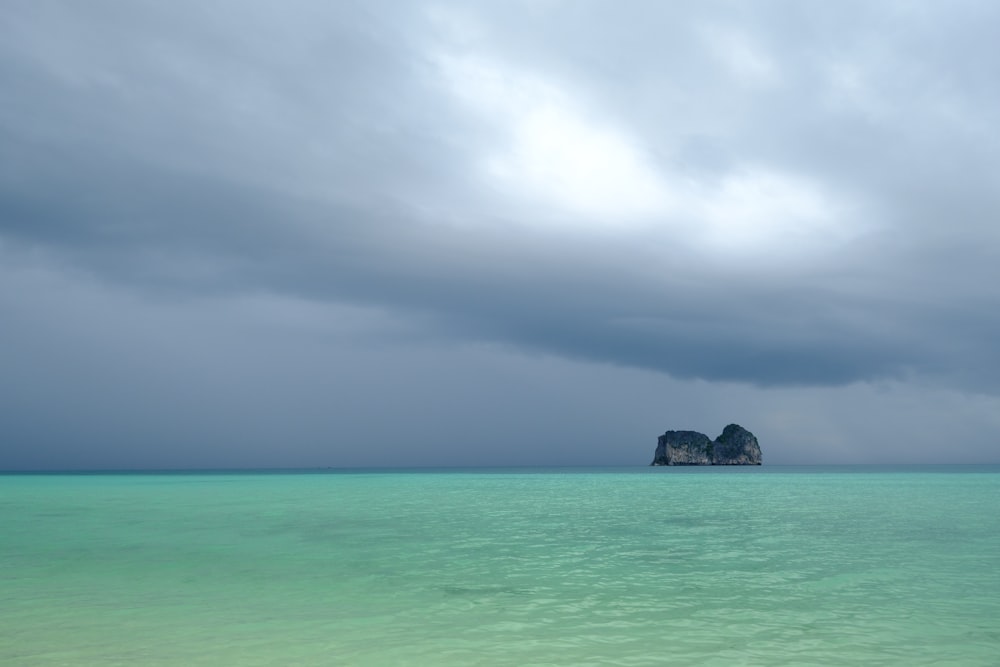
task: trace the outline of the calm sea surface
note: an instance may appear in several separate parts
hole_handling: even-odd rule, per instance
[[[548,469],[293,473],[0,475],[0,665],[26,665],[1000,665],[1000,467],[764,468]]]

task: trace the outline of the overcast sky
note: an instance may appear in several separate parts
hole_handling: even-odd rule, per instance
[[[999,462],[1000,453],[1000,4],[993,2],[447,2],[6,0],[0,26],[0,469],[173,467],[647,464],[666,429],[694,429],[714,437],[733,421],[758,435],[766,463]]]

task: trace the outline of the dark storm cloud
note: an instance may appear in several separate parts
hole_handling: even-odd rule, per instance
[[[9,2],[0,30],[0,255],[8,264],[8,304],[29,304],[50,274],[114,293],[100,336],[108,337],[153,304],[266,298],[326,306],[343,325],[372,310],[392,317],[347,336],[333,335],[310,353],[340,358],[382,336],[405,345],[488,345],[519,353],[652,371],[682,381],[736,382],[772,390],[915,382],[997,396],[1000,260],[1000,141],[997,137],[1000,59],[993,44],[1000,13],[991,3],[930,4],[703,3],[695,7],[658,3],[525,2],[521,3],[195,3]],[[28,308],[5,340],[12,360],[31,348],[32,326],[57,326]],[[174,314],[192,330],[215,331],[195,306]],[[71,300],[53,296],[45,306],[61,312]],[[249,351],[240,364],[269,368]],[[155,359],[138,365],[155,376]]]

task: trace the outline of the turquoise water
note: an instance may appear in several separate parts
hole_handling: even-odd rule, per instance
[[[0,475],[0,665],[1000,665],[1000,468],[765,468],[462,471],[293,474]]]

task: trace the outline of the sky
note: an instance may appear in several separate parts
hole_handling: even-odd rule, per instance
[[[256,0],[6,0],[0,27],[0,469],[580,465],[647,465],[664,430],[696,429],[714,437],[733,421],[757,434],[766,464],[1000,462],[1000,4],[992,2],[594,2],[586,0],[264,2]]]

